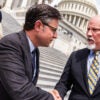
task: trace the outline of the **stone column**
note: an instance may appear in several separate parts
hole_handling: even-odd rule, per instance
[[[83,19],[81,25],[82,30],[84,27],[85,19]]]
[[[73,7],[74,10],[76,10],[75,6],[76,8],[76,4],[74,4]]]
[[[67,19],[67,13],[65,16],[65,19]]]
[[[69,22],[71,22],[72,18],[71,14],[70,16],[69,14]]]
[[[76,26],[79,27],[81,17],[80,19],[80,16]]]
[[[87,30],[88,22],[86,19],[85,31]]]
[[[5,8],[10,9],[11,9],[11,7],[13,0],[7,0],[5,6]]]
[[[75,25],[76,20],[76,16],[74,16],[73,25]]]
[[[13,0],[13,6],[12,4],[13,8],[19,8],[20,7],[22,2],[20,1],[22,0]]]
[[[22,6],[23,0],[16,0],[19,1],[15,4],[17,4],[16,7],[21,7]],[[24,1],[25,3],[25,0]]]
[[[26,7],[27,5],[28,0],[23,0],[22,3],[21,7]]]

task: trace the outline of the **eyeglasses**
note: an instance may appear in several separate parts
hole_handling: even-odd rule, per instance
[[[100,28],[89,28],[88,27],[87,32],[91,30],[92,33],[96,33],[100,32]]]
[[[55,34],[57,30],[57,28],[53,27],[47,23],[43,22],[43,24],[47,26],[52,30],[53,34]]]

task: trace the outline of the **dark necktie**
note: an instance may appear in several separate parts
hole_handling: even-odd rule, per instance
[[[33,62],[32,66],[33,64],[33,68],[34,74],[33,75],[32,82],[35,78],[36,74],[36,49],[34,49],[32,53],[32,64]]]
[[[93,94],[93,92],[95,89],[96,83],[97,85],[98,77],[99,67],[98,56],[100,52],[96,52],[94,58],[93,62],[92,60],[92,66],[91,64],[88,76],[88,81],[90,94]]]

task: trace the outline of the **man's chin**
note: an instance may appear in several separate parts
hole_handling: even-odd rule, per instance
[[[96,45],[94,44],[89,45],[89,43],[87,47],[87,48],[91,50],[92,50],[96,49]]]

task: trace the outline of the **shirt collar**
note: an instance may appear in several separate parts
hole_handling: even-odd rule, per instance
[[[93,57],[94,55],[94,51],[92,50],[90,50],[89,57]]]
[[[93,55],[94,53],[94,51],[92,50],[90,50],[90,55]]]
[[[35,46],[34,45],[28,36],[27,37],[30,49],[31,54],[32,52],[33,50],[34,52]]]
[[[95,55],[93,54],[95,54],[93,50],[90,50],[90,54],[88,55],[93,56]]]

